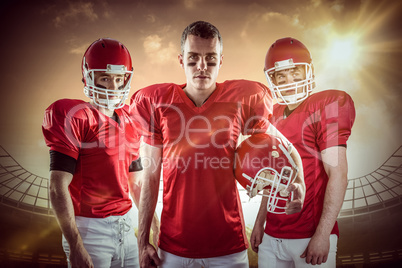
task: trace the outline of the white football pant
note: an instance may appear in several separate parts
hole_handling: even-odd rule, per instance
[[[334,234],[330,234],[330,248],[327,260],[326,262],[319,265],[314,265],[306,263],[306,259],[300,257],[306,249],[311,238],[301,239],[280,239],[267,235],[265,232],[262,241],[258,248],[258,268],[296,268],[315,267],[336,268],[336,259],[337,243],[338,237]]]
[[[162,264],[159,268],[202,268],[200,267],[209,268],[219,267],[222,268],[249,268],[247,250],[242,251],[238,253],[231,254],[217,257],[207,258],[189,258],[181,257],[159,249],[159,256],[162,260]]]
[[[95,268],[107,268],[111,267],[115,268],[126,267],[139,267],[138,250],[137,241],[134,230],[134,215],[133,208],[129,212],[122,216],[111,216],[104,218],[91,218],[76,216],[76,223],[84,244],[84,246],[92,259]],[[68,266],[71,267],[69,260],[69,246],[64,236],[62,240],[64,250],[67,256]]]

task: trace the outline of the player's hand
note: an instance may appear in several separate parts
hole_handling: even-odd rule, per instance
[[[156,250],[151,244],[147,243],[144,247],[140,248],[139,249],[139,260],[140,266],[141,268],[156,267],[160,265],[161,265],[161,261],[158,255]]]
[[[78,244],[74,246],[70,246],[70,253],[69,258],[71,265],[72,268],[94,268],[94,266],[91,258],[87,251],[84,247],[82,243],[78,243]]]
[[[305,193],[305,191],[301,184],[297,183],[293,182],[295,183],[292,183],[288,186],[287,191],[291,194],[293,194],[293,200],[291,201],[287,201],[287,203],[285,209],[285,213],[288,215],[300,212],[302,210],[304,201]]]
[[[330,246],[330,242],[329,237],[326,237],[317,235],[313,235],[306,249],[300,257],[305,259],[306,263],[314,265],[319,265],[326,262],[328,257]]]
[[[258,226],[258,224],[257,223],[254,227],[250,237],[250,243],[253,251],[257,253],[258,253],[258,248],[262,241],[264,233],[264,227]]]

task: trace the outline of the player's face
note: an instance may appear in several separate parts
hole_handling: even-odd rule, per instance
[[[124,88],[125,78],[123,74],[108,74],[104,72],[95,72],[95,86],[97,87],[106,89],[111,90],[121,90]],[[105,99],[107,98],[105,94],[97,94],[96,98],[101,99]],[[110,99],[118,98],[116,96],[109,96],[109,100]]]
[[[178,56],[180,63],[185,72],[187,83],[186,88],[187,90],[202,91],[210,91],[211,94],[216,86],[216,81],[222,62],[222,56],[220,50],[220,44],[218,38],[205,39],[194,35],[189,35],[185,43],[183,54]]]
[[[278,86],[282,86],[293,83],[302,81],[306,79],[306,76],[304,66],[296,66],[296,67],[279,71],[274,73],[273,78],[273,82]],[[295,94],[294,90],[285,91],[287,90],[280,92],[283,93],[281,94],[287,96],[285,95]],[[295,93],[299,93],[303,91],[303,87],[298,87],[297,92]]]

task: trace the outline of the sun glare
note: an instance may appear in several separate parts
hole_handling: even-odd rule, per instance
[[[332,44],[329,50],[329,55],[331,62],[344,67],[346,66],[351,68],[356,66],[358,61],[359,53],[359,49],[358,45],[357,38],[353,36],[350,37],[336,38],[331,42]]]

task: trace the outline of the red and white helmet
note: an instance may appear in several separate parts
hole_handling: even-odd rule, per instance
[[[279,138],[273,137],[265,133],[260,133],[251,136],[242,142],[236,150],[235,167],[235,176],[238,182],[248,191],[248,195],[252,198],[258,194],[264,196],[268,196],[268,201],[267,208],[268,212],[279,214],[285,213],[286,202],[293,200],[293,195],[286,191],[289,185],[297,175],[298,169],[290,155],[291,148],[287,148]]]
[[[83,57],[82,64],[82,71],[84,86],[84,91],[85,95],[93,100],[96,105],[109,109],[118,109],[124,106],[125,101],[128,97],[131,85],[131,81],[133,72],[131,57],[127,48],[123,44],[116,40],[107,38],[103,38],[95,41],[87,49]],[[112,90],[101,87],[97,87],[94,83],[95,76],[95,72],[104,72],[108,74],[119,74],[124,75],[125,79],[124,85],[122,89]],[[106,96],[103,98],[98,98],[99,95]]]
[[[315,86],[314,79],[314,70],[310,53],[303,43],[293,38],[288,37],[275,41],[269,48],[265,58],[265,63],[264,72],[268,81],[268,85],[273,95],[278,101],[279,104],[285,105],[298,103],[307,98]],[[304,66],[305,74],[305,80],[299,81],[283,85],[276,85],[273,80],[273,76],[274,72],[295,68],[297,66]],[[294,90],[294,94],[282,94],[284,91],[289,92],[290,90]],[[298,93],[298,89],[302,89],[302,91]]]

